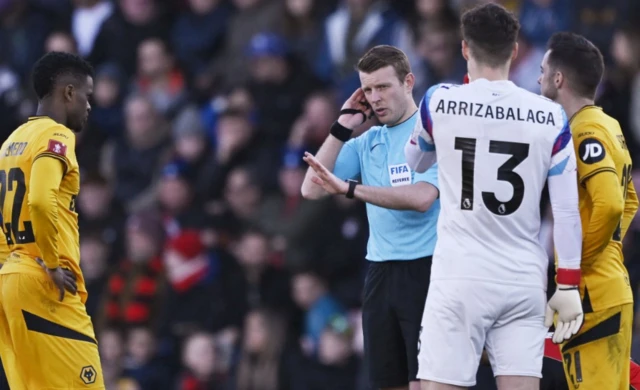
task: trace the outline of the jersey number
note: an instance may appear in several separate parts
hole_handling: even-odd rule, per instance
[[[511,214],[517,210],[523,201],[525,187],[524,182],[521,176],[514,172],[514,169],[528,157],[529,151],[529,144],[499,141],[490,141],[489,148],[489,153],[503,154],[512,155],[503,165],[498,168],[497,176],[497,180],[501,181],[505,181],[512,185],[513,189],[513,195],[510,200],[503,202],[497,199],[494,192],[482,192],[482,198],[484,203],[488,210],[497,215],[507,215]],[[462,210],[473,210],[475,159],[477,139],[455,137],[455,149],[462,151],[462,182],[461,201],[460,206]]]
[[[624,165],[622,175],[621,184],[625,201],[627,199],[629,183],[632,181],[631,170],[632,172],[632,165],[630,164],[628,165]],[[616,228],[612,237],[613,241],[621,241],[621,227],[622,217],[618,224]]]
[[[14,191],[13,203],[11,213],[11,221],[3,221],[2,229],[6,238],[7,244],[12,245],[17,244],[35,243],[35,239],[31,222],[23,220],[24,230],[19,230],[20,215],[26,193],[25,176],[23,171],[19,168],[15,167],[8,170],[8,172],[4,170],[0,170],[0,205],[4,205],[5,199],[8,191]]]

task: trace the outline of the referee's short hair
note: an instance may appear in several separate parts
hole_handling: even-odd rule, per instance
[[[369,74],[391,65],[394,69],[401,83],[404,83],[405,78],[411,71],[409,60],[405,53],[396,47],[388,45],[379,45],[372,48],[363,55],[358,62],[356,66],[356,70],[363,73]]]
[[[467,44],[474,58],[479,62],[494,68],[504,66],[511,57],[513,49],[516,43],[520,27],[518,20],[514,15],[502,6],[492,3],[488,3],[473,8],[467,11],[462,15],[461,20],[462,37]]]
[[[595,96],[597,88],[602,79],[605,67],[603,57],[599,49],[591,42],[583,36],[569,32],[561,32],[553,34],[548,43],[549,54],[548,59],[549,68],[562,72],[564,76],[568,80],[570,87],[575,93],[584,98],[593,99]]]

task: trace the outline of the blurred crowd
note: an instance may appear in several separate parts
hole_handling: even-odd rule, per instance
[[[459,13],[478,0],[0,0],[0,135],[3,140],[36,109],[29,81],[31,66],[47,50],[80,53],[97,69],[89,126],[78,135],[77,153],[83,175],[78,203],[81,234],[81,262],[90,296],[86,307],[96,326],[107,388],[135,390],[344,390],[367,389],[359,314],[368,229],[364,205],[342,197],[310,202],[301,198],[300,189],[306,168],[301,159],[304,151],[315,152],[326,137],[343,101],[360,83],[353,64],[369,48],[380,43],[398,46],[408,54],[417,80],[416,99],[431,85],[441,82],[461,82],[467,67],[460,54]],[[521,22],[520,53],[510,73],[513,82],[538,94],[537,78],[546,40],[558,29],[583,33],[603,50],[608,67],[597,102],[621,123],[629,148],[637,161],[640,148],[640,2],[629,0],[506,0],[502,3],[518,14]],[[625,242],[626,260],[636,292],[640,283],[640,226],[636,223]],[[552,248],[546,228],[541,237]]]

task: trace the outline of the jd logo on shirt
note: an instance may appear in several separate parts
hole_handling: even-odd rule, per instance
[[[411,184],[411,172],[407,163],[403,164],[393,165],[388,167],[389,171],[390,183],[392,187],[407,185]]]
[[[592,138],[587,138],[580,143],[579,148],[579,157],[581,161],[587,164],[591,164],[596,163],[602,160],[605,156],[605,151],[603,146],[601,142],[596,139]]]

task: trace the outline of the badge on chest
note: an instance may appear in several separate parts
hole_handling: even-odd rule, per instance
[[[394,187],[399,186],[407,185],[411,184],[412,179],[411,176],[411,172],[408,166],[409,165],[405,163],[403,164],[392,165],[388,167],[389,171],[390,184]]]

